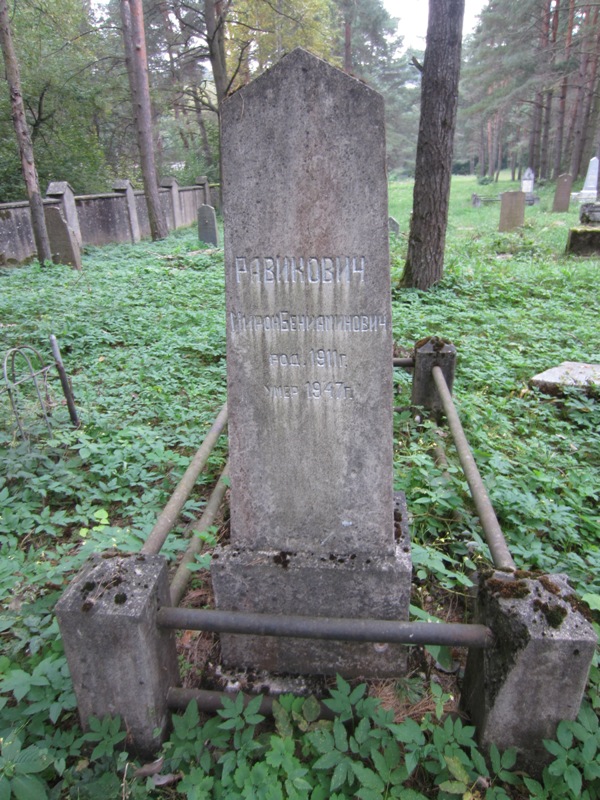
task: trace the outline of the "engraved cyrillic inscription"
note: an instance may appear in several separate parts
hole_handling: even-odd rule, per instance
[[[347,355],[336,350],[319,348],[318,350],[310,349],[308,354],[292,353],[294,354],[282,353],[271,353],[269,356],[269,366],[274,367],[309,367],[335,369],[345,369],[348,365]]]
[[[391,329],[391,321],[386,314],[361,313],[348,315],[343,314],[327,315],[317,315],[305,313],[297,313],[285,310],[265,315],[249,314],[233,309],[229,314],[230,329],[233,334],[254,333],[301,333],[314,331],[319,332],[338,332],[359,334],[378,333],[384,334],[387,330]]]
[[[324,257],[308,256],[257,256],[253,257],[235,256],[235,273],[236,283],[252,282],[266,285],[291,284],[304,284],[309,285],[324,284],[337,285],[341,284],[364,283],[366,260],[364,256],[328,256]]]

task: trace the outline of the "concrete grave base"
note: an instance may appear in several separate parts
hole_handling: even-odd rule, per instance
[[[411,561],[404,499],[401,495],[396,504],[397,546],[394,555],[358,553],[337,554],[277,551],[258,551],[230,546],[218,548],[213,555],[211,572],[217,607],[221,610],[328,617],[407,620],[410,600]],[[300,674],[340,674],[346,677],[385,677],[402,675],[406,670],[406,647],[394,644],[360,643],[226,634],[221,636],[222,661],[224,665]]]
[[[566,253],[584,256],[597,256],[600,252],[600,226],[594,227],[584,227],[574,228],[569,231],[568,239],[566,249]]]
[[[479,621],[491,628],[495,638],[494,646],[485,650],[469,650],[461,703],[477,727],[478,739],[483,746],[494,744],[501,750],[517,747],[520,765],[535,774],[552,758],[543,745],[543,739],[553,738],[558,724],[562,719],[575,719],[578,714],[596,644],[596,636],[592,626],[580,612],[578,602],[564,575],[528,577],[531,573],[506,574],[498,571],[482,581],[478,597]]]
[[[149,756],[157,750],[163,740],[169,721],[167,694],[169,688],[179,684],[177,658],[173,632],[157,629],[156,614],[159,606],[170,606],[166,561],[163,556],[135,554],[128,556],[108,557],[104,554],[93,556],[75,577],[57,604],[55,610],[75,691],[82,728],[88,729],[90,716],[101,717],[119,714],[128,733],[128,740],[142,756]]]

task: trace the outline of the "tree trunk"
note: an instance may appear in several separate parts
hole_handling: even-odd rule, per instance
[[[556,126],[556,134],[553,179],[556,180],[561,173],[563,157],[563,150],[564,130],[566,110],[566,104],[568,89],[568,77],[566,74],[561,82],[558,112]],[[569,5],[568,19],[566,31],[565,50],[564,61],[568,62],[571,54],[573,27],[574,21],[575,0],[570,0]]]
[[[209,167],[213,164],[213,159],[207,132],[204,122],[204,118],[202,105],[196,85],[191,88],[194,105],[196,115],[196,119],[200,135],[202,146],[202,153],[207,166]]]
[[[417,150],[412,216],[407,258],[403,278],[404,286],[427,290],[442,278],[447,224],[454,137],[458,99],[458,87],[461,59],[462,29],[465,0],[429,0],[429,17],[422,79],[420,120]]]
[[[529,148],[528,165],[534,172],[537,177],[539,172],[540,156],[540,144],[542,124],[543,100],[542,92],[536,92],[533,107]]]
[[[154,155],[154,148],[152,130],[152,122],[142,0],[121,0],[121,13],[125,54],[133,105],[142,174],[152,240],[164,239],[168,234],[168,229],[160,200]]]
[[[218,107],[227,94],[228,84],[224,38],[224,18],[222,6],[222,0],[204,0],[204,13],[209,54],[217,96]]]
[[[35,165],[32,142],[26,119],[21,87],[19,66],[12,39],[8,9],[6,0],[0,0],[0,44],[3,53],[11,104],[11,113],[20,155],[22,168],[30,209],[31,219],[38,260],[41,265],[52,261],[51,249],[46,227],[43,202],[41,196],[38,177]]]
[[[584,9],[585,17],[581,39],[581,57],[578,78],[578,83],[572,123],[569,138],[572,144],[570,172],[574,180],[579,176],[583,151],[586,97],[589,59],[589,43],[588,32],[591,11],[589,5]]]
[[[549,89],[546,93],[546,101],[544,109],[544,115],[542,132],[541,145],[540,163],[539,178],[544,179],[549,178],[549,149],[550,137],[551,115],[553,96],[553,91]]]

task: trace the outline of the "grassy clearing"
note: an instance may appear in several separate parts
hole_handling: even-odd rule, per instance
[[[417,673],[391,689],[402,700],[427,701],[420,727],[386,720],[342,683],[332,701],[340,712],[370,721],[362,727],[386,732],[381,752],[388,768],[368,751],[353,760],[331,755],[308,706],[282,709],[275,732],[296,742],[292,750],[255,733],[254,715],[230,708],[228,728],[220,729],[218,716],[201,727],[191,716],[179,724],[165,752],[167,768],[187,775],[178,788],[153,789],[147,779],[124,777],[126,756],[116,728],[108,720],[86,741],[74,722],[74,699],[51,608],[70,577],[90,551],[113,546],[138,549],[225,398],[225,334],[222,251],[200,249],[193,229],[158,243],[88,249],[82,276],[65,267],[0,269],[0,351],[28,343],[50,360],[48,334],[57,335],[83,424],[77,432],[71,428],[57,380],[51,380],[52,436],[47,435],[28,389],[19,392],[28,443],[19,441],[5,395],[0,395],[0,637],[0,737],[34,749],[37,770],[29,771],[29,798],[44,797],[329,797],[458,796],[485,773],[490,779],[489,797],[541,796],[530,787],[512,788],[509,759],[482,767],[469,732],[446,725],[442,744],[439,721],[448,698],[437,684],[428,685],[433,663],[422,659]],[[399,290],[412,196],[409,182],[390,188],[390,210],[402,227],[392,249],[394,331],[397,344],[410,348],[421,337],[437,334],[453,342],[460,353],[454,394],[465,429],[518,566],[566,573],[592,608],[598,609],[600,590],[599,532],[600,418],[597,399],[574,392],[558,400],[530,390],[527,378],[564,360],[600,362],[600,261],[564,257],[567,232],[578,213],[551,215],[552,190],[541,190],[541,205],[526,209],[526,227],[514,234],[498,234],[499,206],[470,207],[471,192],[490,194],[516,186],[509,183],[480,187],[470,178],[454,180],[444,281],[429,293]],[[436,426],[413,427],[408,412],[396,414],[395,484],[406,492],[413,519],[415,574],[413,604],[441,616],[462,614],[471,571],[487,557],[463,476],[448,441],[449,479],[433,462]],[[184,511],[180,528],[202,510],[207,492],[226,456],[224,436]],[[576,738],[566,757],[594,798],[600,790],[597,776],[584,774],[583,743]],[[564,765],[545,776],[550,797],[576,796],[577,782],[565,784]],[[413,770],[385,781],[385,791],[375,779],[409,763],[408,752],[415,753]],[[398,406],[408,405],[410,377],[398,371]],[[586,708],[597,707],[598,672],[594,670]],[[229,789],[221,754],[236,752]],[[173,560],[183,545],[172,535],[165,552]],[[211,753],[200,763],[199,740],[213,742]],[[5,762],[0,761],[0,798],[6,777]],[[258,763],[269,765],[265,774],[251,776]]]

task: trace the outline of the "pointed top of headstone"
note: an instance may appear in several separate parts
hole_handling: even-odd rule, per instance
[[[264,84],[276,79],[280,72],[306,74],[310,72],[319,72],[324,80],[331,80],[336,75],[342,81],[362,87],[364,91],[378,95],[378,92],[362,81],[301,47],[297,47],[281,58],[278,62],[248,84],[233,92],[225,101],[226,102],[240,94],[245,94],[251,91],[264,91]]]

